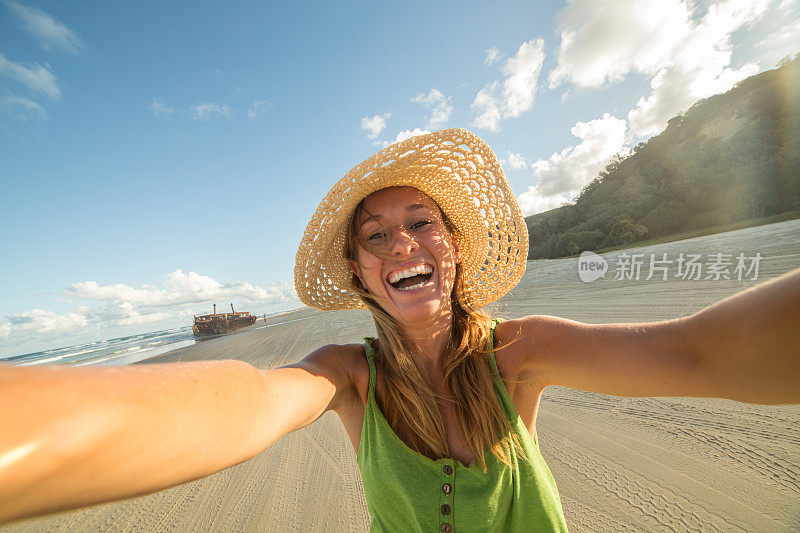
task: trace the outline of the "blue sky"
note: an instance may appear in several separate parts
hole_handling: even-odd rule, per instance
[[[390,143],[415,133],[450,127],[466,127],[486,139],[498,155],[525,213],[540,212],[570,200],[614,155],[661,131],[668,120],[698,99],[727,90],[739,79],[774,67],[781,58],[800,52],[800,3],[796,0],[725,0],[707,3],[675,0],[576,0],[571,2],[329,3],[39,2],[0,0],[0,222],[3,250],[0,271],[0,357],[190,323],[192,315],[230,302],[259,314],[299,306],[291,285],[294,254],[306,223],[328,188],[358,162]]]

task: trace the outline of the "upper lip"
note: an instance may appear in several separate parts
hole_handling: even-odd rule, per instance
[[[411,277],[403,274],[408,274],[415,275],[423,273],[432,273],[433,269],[432,265],[423,262],[421,263],[406,264],[394,269],[386,276],[386,280],[390,283],[394,283],[405,277]]]

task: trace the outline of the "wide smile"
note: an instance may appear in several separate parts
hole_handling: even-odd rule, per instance
[[[386,278],[386,282],[394,289],[398,291],[408,292],[418,290],[433,284],[433,274],[434,270],[432,266],[426,263],[420,265],[398,269],[391,272]]]

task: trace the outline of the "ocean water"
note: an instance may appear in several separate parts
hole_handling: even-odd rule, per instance
[[[87,343],[37,352],[5,358],[0,358],[0,362],[25,366],[29,365],[50,364],[82,366],[87,365],[100,366],[125,365],[146,359],[176,349],[195,344],[191,325],[177,328]]]

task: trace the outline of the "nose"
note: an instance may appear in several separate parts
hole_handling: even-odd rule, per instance
[[[418,246],[414,239],[406,228],[401,227],[392,232],[392,239],[390,251],[393,256],[401,256],[409,255],[418,249]]]

